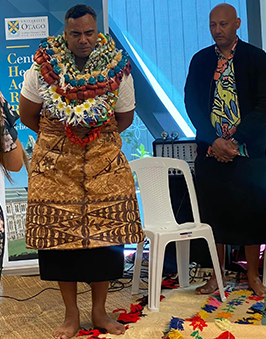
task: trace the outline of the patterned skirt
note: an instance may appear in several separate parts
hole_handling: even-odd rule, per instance
[[[121,140],[114,117],[109,124],[104,127],[99,138],[82,147],[72,145],[65,135],[64,126],[56,120],[50,120],[46,115],[42,114],[39,133],[35,146],[31,164],[28,189],[28,205],[26,223],[26,240],[27,248],[42,249],[70,250],[103,247],[132,243],[138,243],[144,241],[144,234],[142,230],[135,190],[135,185],[131,170],[127,161],[121,150]],[[76,129],[76,134],[81,135],[86,128]]]

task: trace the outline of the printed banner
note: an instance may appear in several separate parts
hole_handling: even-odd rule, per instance
[[[49,35],[48,28],[48,16],[44,17],[12,18],[5,19],[5,26],[6,40],[32,39],[43,38],[47,37]]]
[[[22,1],[6,0],[1,0],[0,26],[2,24],[2,29],[0,29],[0,53],[1,57],[0,68],[0,89],[12,108],[19,113],[19,97],[23,82],[23,77],[27,69],[31,66],[35,52],[39,45],[41,39],[50,35],[55,35],[62,34],[64,29],[64,17],[67,10],[78,3],[74,0],[60,0],[56,1],[46,0],[26,0]],[[4,267],[21,265],[24,266],[30,263],[37,263],[37,252],[26,249],[25,240],[25,225],[27,202],[27,174],[24,167],[19,173],[12,173],[13,184],[5,179],[5,192],[6,214],[5,226],[6,230],[6,243],[4,261]],[[18,132],[18,136],[26,152],[28,158],[31,159],[37,135],[18,120],[16,128]],[[107,1],[91,0],[87,0],[86,4],[92,7],[96,12],[99,31],[107,32],[108,27],[106,27],[107,7]],[[3,191],[3,184],[0,189]]]

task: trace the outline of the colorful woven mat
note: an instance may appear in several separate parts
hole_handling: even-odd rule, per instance
[[[245,324],[262,325],[266,325],[265,301],[263,297],[259,297],[254,294],[254,292],[247,289],[248,288],[247,283],[242,283],[237,285],[229,291],[225,291],[227,299],[226,302],[222,303],[218,291],[211,295],[207,300],[202,306],[200,311],[196,314],[206,321],[211,322],[219,322],[224,320],[228,320],[232,323]]]

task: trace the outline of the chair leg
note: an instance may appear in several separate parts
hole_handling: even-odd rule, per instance
[[[154,238],[149,238],[149,266],[148,287],[148,309],[152,311],[155,309],[154,301],[154,297],[156,286],[156,273],[157,249],[157,236],[152,237]]]
[[[139,286],[140,278],[141,268],[143,253],[144,242],[137,244],[137,248],[135,256],[134,270],[133,274],[132,289],[132,295],[140,293],[139,292]]]
[[[179,283],[179,287],[185,287],[189,286],[189,268],[190,248],[190,240],[183,240],[181,241],[177,241],[175,242],[176,246],[176,255],[177,267]]]
[[[162,279],[163,264],[164,260],[165,250],[165,244],[161,242],[159,236],[157,240],[156,259],[156,263],[154,275],[154,281],[152,285],[152,290],[150,296],[149,294],[149,299],[150,303],[148,306],[149,310],[153,312],[159,312],[160,304],[161,287]]]
[[[219,262],[216,248],[213,235],[212,234],[208,234],[208,238],[204,238],[207,240],[210,253],[213,265],[213,269],[214,268],[218,286],[222,302],[225,302],[226,300],[226,296],[225,296],[223,283],[220,266]]]

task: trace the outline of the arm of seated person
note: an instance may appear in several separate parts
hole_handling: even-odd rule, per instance
[[[3,164],[4,168],[8,171],[12,171],[17,172],[22,168],[23,162],[23,149],[19,139],[16,139],[15,143],[17,147],[14,149],[8,152],[3,153]]]

